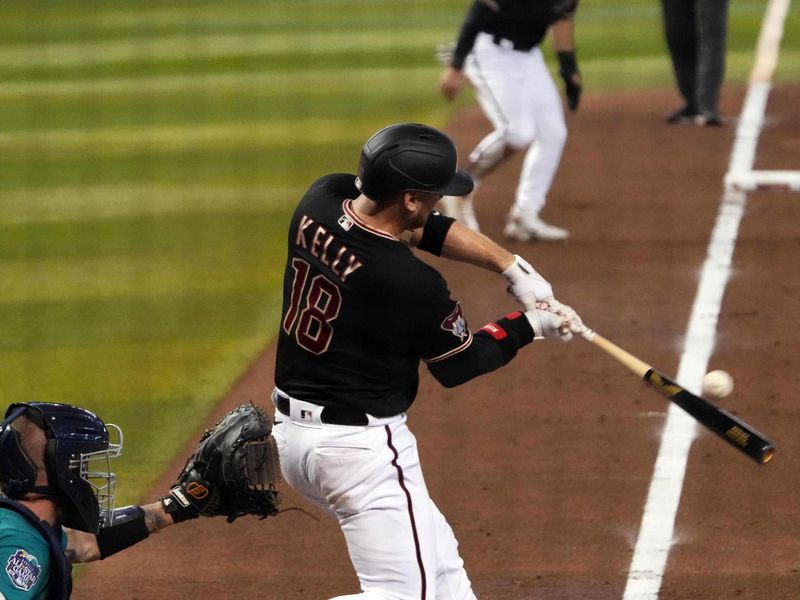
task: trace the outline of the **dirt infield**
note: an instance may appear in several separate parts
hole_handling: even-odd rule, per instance
[[[452,390],[444,390],[424,371],[419,396],[409,414],[432,495],[453,527],[477,595],[483,600],[544,599],[612,600],[622,597],[665,416],[665,401],[612,360],[582,340],[570,343],[540,342],[528,347],[507,367]],[[678,102],[672,91],[586,96],[579,113],[568,115],[570,139],[543,217],[572,231],[567,244],[516,244],[509,247],[528,258],[552,283],[559,299],[575,307],[590,326],[666,373],[675,374],[710,233],[720,205],[723,179],[733,142],[735,122],[721,129],[666,125],[660,120]],[[775,439],[778,451],[772,464],[759,467],[710,434],[700,430],[691,451],[671,550],[660,596],[661,600],[734,598],[777,600],[800,598],[800,408],[797,403],[800,296],[800,194],[776,191],[750,193],[734,256],[734,274],[725,292],[711,368],[723,368],[735,375],[736,389],[723,405]],[[336,523],[314,510],[320,521],[295,510],[266,521],[203,519],[174,527],[111,559],[89,566],[77,581],[74,599],[259,598],[270,600],[322,599],[359,591]],[[800,169],[800,88],[775,88],[755,168]],[[445,274],[474,329],[513,307],[496,275],[431,258]],[[498,239],[517,184],[518,160],[486,181],[476,208],[485,232]],[[236,404],[252,399],[269,408],[274,351],[270,348],[236,385],[208,423]],[[464,155],[489,128],[479,112],[470,109],[448,127]],[[143,500],[152,501],[166,490],[183,463],[180,458]],[[723,113],[736,116],[742,104],[743,89],[726,89]],[[284,505],[308,507],[287,489]]]

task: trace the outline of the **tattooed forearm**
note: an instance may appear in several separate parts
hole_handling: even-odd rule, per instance
[[[160,502],[147,505],[142,507],[145,513],[145,521],[148,532],[152,533],[173,524],[172,518],[166,515]]]

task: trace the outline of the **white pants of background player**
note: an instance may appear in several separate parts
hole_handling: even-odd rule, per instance
[[[291,419],[276,411],[276,423],[273,432],[278,446],[283,477],[294,490],[336,518],[345,537],[350,557],[362,587],[362,593],[337,597],[333,600],[474,600],[475,596],[458,552],[457,542],[451,529],[429,496],[422,473],[415,438],[407,426],[405,414],[383,419],[371,418],[367,427],[322,424],[319,419],[320,407],[291,398]]]
[[[507,155],[507,147],[517,150],[528,149],[523,162],[514,207],[525,214],[536,216],[545,204],[546,197],[558,168],[567,136],[567,130],[559,91],[548,69],[541,50],[537,47],[527,52],[513,50],[507,43],[495,44],[491,35],[480,33],[477,38],[474,47],[465,64],[465,73],[475,88],[478,102],[494,128],[476,147],[470,156],[473,172],[478,179],[494,170]]]

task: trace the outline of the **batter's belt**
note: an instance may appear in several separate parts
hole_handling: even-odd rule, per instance
[[[351,407],[331,406],[324,406],[320,413],[320,420],[324,423],[329,424],[355,426],[365,426],[369,424],[369,418],[365,412]],[[272,397],[278,411],[289,418],[291,413],[290,402],[290,398],[277,390],[275,390]]]
[[[516,51],[528,52],[537,45],[533,45],[525,44],[508,39],[496,34],[489,34],[492,38],[493,43],[505,49],[512,49]]]

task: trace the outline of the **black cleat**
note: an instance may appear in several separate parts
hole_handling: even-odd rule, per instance
[[[691,123],[699,116],[695,110],[688,106],[685,106],[669,114],[665,119],[665,121],[670,124]]]
[[[698,126],[702,126],[719,127],[724,125],[726,121],[719,113],[710,111],[705,111],[694,116],[694,124]]]

